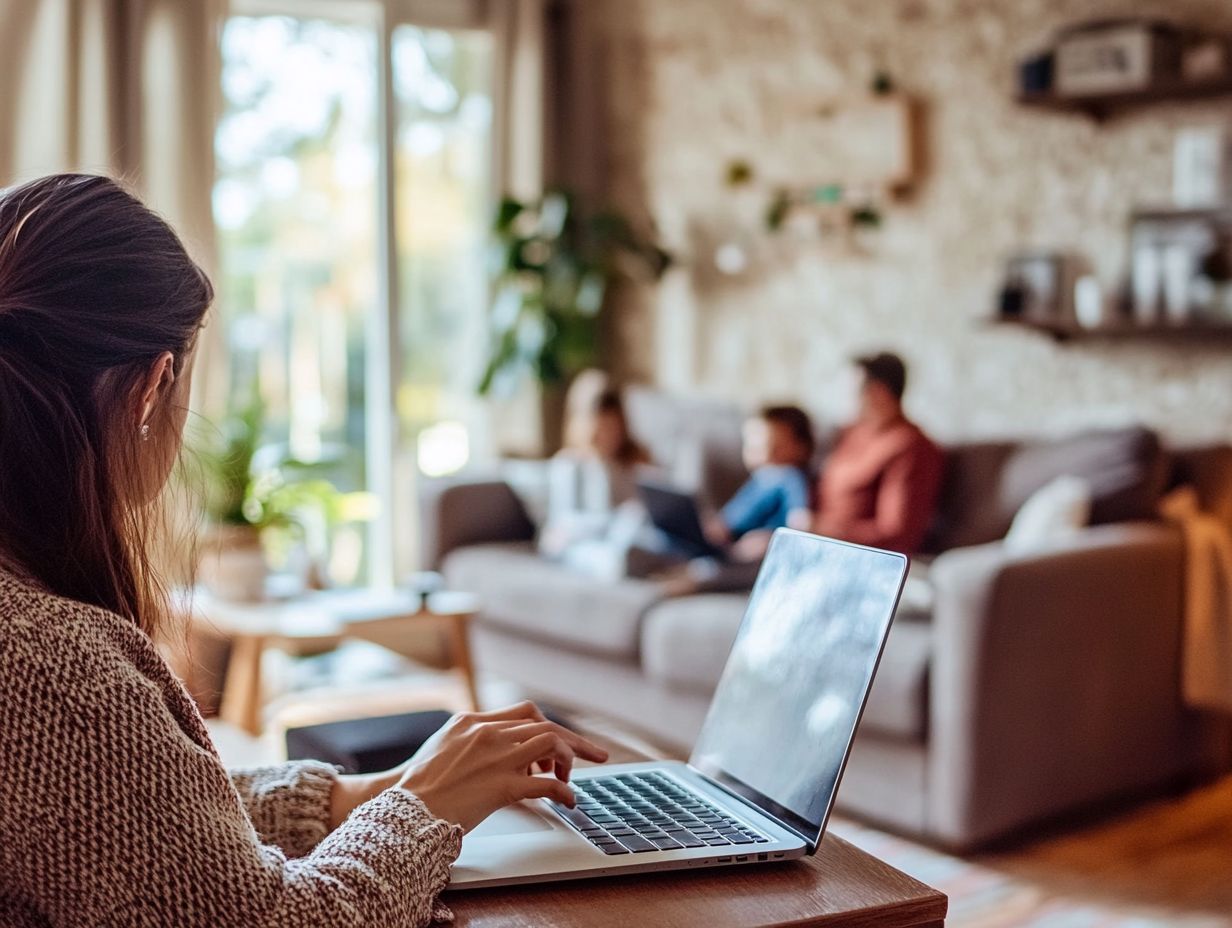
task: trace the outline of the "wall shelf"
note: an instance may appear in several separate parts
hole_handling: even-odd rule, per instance
[[[1220,98],[1232,98],[1232,74],[1217,79],[1198,82],[1175,79],[1159,83],[1147,89],[1117,93],[1085,96],[1062,96],[1050,91],[1020,94],[1017,99],[1021,105],[1057,111],[1084,114],[1101,121],[1123,112],[1139,108],[1167,103],[1190,102]]]
[[[1074,322],[1051,322],[1021,318],[994,317],[988,321],[991,325],[1024,329],[1048,336],[1058,342],[1111,340],[1122,341],[1160,342],[1197,341],[1232,345],[1232,323],[1202,322],[1197,321],[1180,324],[1160,323],[1145,325],[1125,321],[1094,328],[1085,328]]]

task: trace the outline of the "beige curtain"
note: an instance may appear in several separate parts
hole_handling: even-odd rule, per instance
[[[218,35],[224,0],[0,0],[0,187],[61,170],[101,173],[125,180],[173,224],[196,259],[210,272],[217,267],[210,202],[214,176],[213,137],[219,93]],[[209,326],[197,378],[197,400],[221,386],[220,377],[211,377],[209,358],[220,355],[209,342],[221,333]]]

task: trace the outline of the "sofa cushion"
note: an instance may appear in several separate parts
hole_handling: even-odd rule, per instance
[[[655,605],[646,613],[641,634],[642,670],[648,678],[675,690],[708,695],[715,689],[744,614],[748,599],[746,594],[709,594],[668,599]]]
[[[748,596],[737,594],[715,594],[668,599],[647,610],[642,629],[642,668],[647,677],[671,689],[708,696],[716,687],[745,611]],[[888,641],[860,728],[882,736],[923,742],[927,729],[927,693],[931,645],[930,622],[921,613],[900,608]]]
[[[478,594],[483,602],[482,620],[537,639],[582,652],[629,660],[637,657],[639,629],[644,611],[661,596],[656,585],[645,581],[631,580],[602,584],[539,556],[531,542],[475,545],[454,550],[446,558],[441,569],[450,587]]]
[[[1016,446],[1005,444],[984,444],[955,447],[948,452],[947,471],[936,525],[928,547],[937,551],[989,542],[1004,537],[1016,513],[1032,494],[1059,476],[1075,476],[1087,481],[1092,492],[1091,525],[1152,518],[1168,477],[1168,462],[1155,433],[1141,427],[1088,432],[1058,440],[1031,442]]]
[[[865,710],[860,731],[886,737],[923,742],[927,736],[929,674],[932,650],[931,621],[900,611],[891,630]]]

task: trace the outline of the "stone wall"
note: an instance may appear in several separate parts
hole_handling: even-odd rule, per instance
[[[910,407],[922,422],[946,438],[1053,431],[1137,419],[1158,427],[1177,440],[1232,439],[1232,344],[1054,343],[1034,334],[982,324],[993,308],[1006,255],[1022,249],[1071,250],[1087,256],[1107,290],[1120,286],[1127,269],[1127,218],[1135,206],[1166,204],[1170,196],[1173,140],[1178,127],[1232,119],[1232,101],[1156,107],[1099,124],[1083,117],[1025,110],[1012,102],[1015,63],[1065,24],[1094,17],[1155,13],[1198,26],[1232,32],[1232,4],[1218,0],[1154,2],[1063,0],[584,0],[588,48],[581,64],[602,76],[606,134],[585,167],[593,183],[627,210],[650,212],[667,244],[686,261],[656,289],[626,292],[614,316],[613,361],[634,378],[750,402],[794,397],[832,419],[845,414],[845,357],[873,346],[897,349],[913,363]],[[911,197],[891,207],[863,255],[792,234],[771,239],[757,226],[755,198],[724,187],[724,166],[736,157],[811,181],[809,163],[783,164],[781,138],[813,107],[863,91],[880,67],[924,105],[925,172]],[[743,236],[754,259],[744,274],[732,277],[714,272],[713,245],[733,235]]]

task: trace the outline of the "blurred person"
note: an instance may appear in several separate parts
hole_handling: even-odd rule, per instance
[[[704,523],[708,539],[723,555],[696,557],[660,572],[658,582],[665,595],[678,596],[707,592],[748,590],[752,587],[774,530],[785,527],[809,528],[812,516],[810,508],[810,467],[817,446],[812,421],[807,413],[794,405],[774,405],[765,407],[745,422],[742,432],[742,455],[750,476],[723,508]]]
[[[621,393],[602,372],[591,370],[577,376],[566,398],[566,419],[563,431],[565,443],[549,464],[547,516],[540,538],[540,550],[547,556],[561,558],[577,543],[604,539],[618,511],[637,499],[637,478],[651,462],[650,455],[631,433]]]
[[[907,367],[900,357],[889,352],[855,359],[854,364],[860,375],[858,415],[855,422],[842,432],[835,447],[824,464],[817,486],[817,509],[812,528],[816,533],[860,544],[894,550],[911,556],[919,552],[934,518],[943,472],[944,456],[923,431],[906,417],[902,404],[907,384]]]
[[[415,928],[449,915],[438,902],[464,835],[501,807],[534,796],[575,804],[568,781],[574,758],[605,759],[601,749],[545,719],[532,704],[457,717],[405,763],[381,774],[345,776],[331,765],[308,761],[227,771],[192,699],[161,657],[156,643],[172,618],[153,560],[158,502],[180,452],[197,340],[212,300],[212,285],[167,224],[114,182],[102,177],[58,174],[0,192],[0,649],[4,667],[0,711],[0,924],[15,926],[173,925],[188,928],[241,925],[287,928],[304,925]]]
[[[812,421],[807,413],[794,405],[771,405],[747,420],[742,430],[742,455],[750,476],[737,492],[706,525],[707,536],[715,546],[729,549],[736,560],[759,560],[765,551],[770,535],[775,529],[793,524],[807,526],[810,514],[810,468],[816,447]]]

